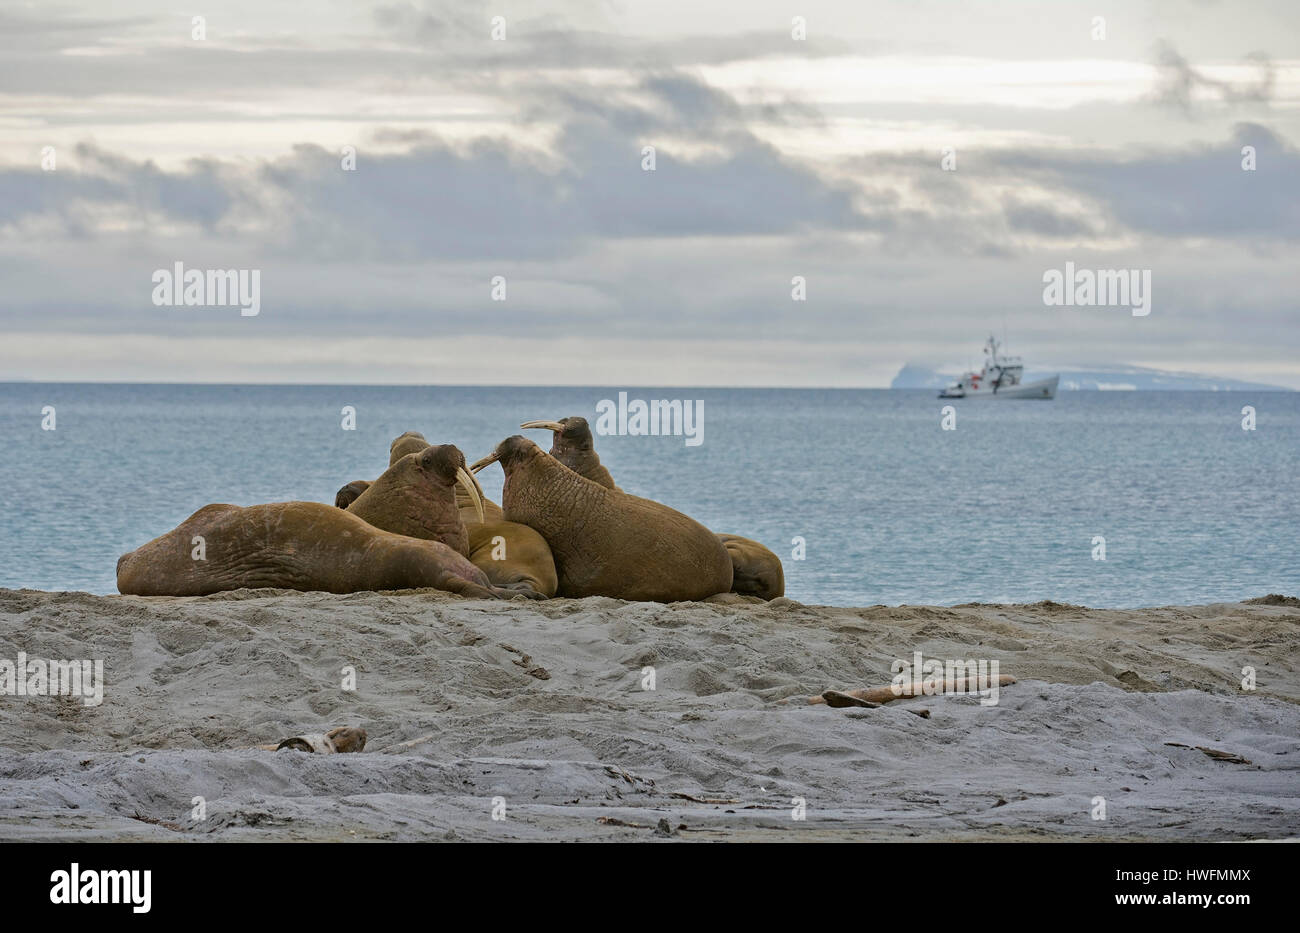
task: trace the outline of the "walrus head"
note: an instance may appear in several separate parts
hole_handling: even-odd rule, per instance
[[[500,442],[491,453],[477,461],[469,467],[470,473],[476,473],[492,463],[500,462],[507,477],[516,469],[536,458],[544,455],[542,450],[532,441],[520,435],[513,435]]]
[[[407,536],[440,541],[462,553],[468,552],[468,538],[457,508],[455,487],[461,487],[481,520],[482,504],[476,482],[466,468],[463,453],[453,445],[426,445],[417,452],[407,453],[397,460],[348,507],[348,511],[379,529]]]
[[[422,433],[412,431],[408,431],[394,439],[390,446],[390,467],[407,454],[420,452],[431,446]],[[473,510],[480,524],[485,520],[482,502],[486,495],[473,476],[469,474],[473,487],[471,491],[468,485],[462,484],[457,490],[457,503],[460,508]],[[466,521],[470,520],[467,516]]]
[[[498,443],[493,451],[470,466],[471,472],[478,472],[490,464],[499,462],[505,475],[502,493],[502,503],[506,520],[530,525],[545,536],[545,532],[533,522],[561,506],[560,501],[566,497],[565,490],[577,486],[603,493],[602,489],[561,464],[531,440],[520,435],[513,435]]]
[[[335,506],[341,509],[346,509],[372,484],[368,481],[359,480],[351,482],[340,488],[336,494]]]
[[[544,429],[553,431],[551,456],[575,472],[607,488],[616,488],[610,472],[601,464],[599,457],[594,450],[594,440],[587,420],[579,416],[570,416],[557,421],[537,420],[523,423],[520,427],[524,429]]]
[[[483,508],[476,481],[467,468],[463,453],[454,445],[427,445],[416,453],[409,453],[399,459],[397,464],[390,466],[390,472],[396,466],[410,474],[412,469],[417,469],[426,477],[452,493],[452,502],[455,502],[455,487],[459,486],[469,498],[481,523],[483,519]]]
[[[390,467],[404,456],[411,453],[417,453],[431,446],[425,437],[419,432],[408,431],[393,440],[390,446]]]
[[[524,429],[545,429],[553,432],[553,443],[552,456],[556,456],[555,450],[590,451],[594,445],[589,425],[585,418],[578,416],[569,416],[558,421],[540,420],[528,421],[519,426]]]

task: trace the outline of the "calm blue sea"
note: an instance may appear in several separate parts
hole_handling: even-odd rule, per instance
[[[941,402],[929,390],[634,389],[631,398],[703,399],[704,444],[687,448],[680,437],[597,437],[597,449],[623,489],[682,509],[712,529],[758,538],[785,558],[788,595],[804,602],[838,605],[1052,600],[1114,608],[1234,600],[1274,592],[1300,594],[1300,393],[1072,392],[1052,402],[956,402],[957,429],[941,430]],[[454,442],[472,462],[526,420],[581,414],[594,422],[596,403],[619,389],[31,384],[1,384],[0,389],[0,489],[0,586],[113,593],[117,556],[162,533],[208,502],[246,504],[297,499],[331,502],[337,488],[351,479],[376,477],[386,466],[389,440],[405,430],[420,430],[433,442]],[[499,500],[502,472],[494,465],[480,475],[490,495]],[[1241,429],[1243,405],[1257,408],[1257,430]],[[44,406],[55,406],[57,430],[41,430]],[[356,431],[341,429],[343,406],[356,408]],[[806,559],[790,560],[795,537],[805,540]],[[1105,561],[1093,560],[1095,535],[1105,537]],[[550,434],[524,431],[545,447]]]

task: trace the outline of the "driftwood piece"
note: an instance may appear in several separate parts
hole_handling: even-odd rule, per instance
[[[861,708],[878,708],[883,704],[859,698],[847,692],[828,690],[820,696],[830,708],[838,708],[856,707]],[[931,715],[928,709],[909,709],[907,711],[922,718],[929,719]]]
[[[895,693],[893,686],[871,687],[841,691],[829,690],[820,695],[808,697],[806,702],[811,705],[824,704],[835,707],[852,706],[877,706],[897,700],[936,694],[926,694],[923,689],[923,681],[913,681],[911,692]],[[969,681],[958,678],[944,680],[940,694],[977,692],[973,689],[967,690],[968,682],[972,688],[976,685]],[[1015,683],[1015,678],[1010,675],[999,675],[997,680],[999,687]]]
[[[386,747],[380,751],[387,751],[392,749],[405,748],[410,748],[437,738],[440,733],[431,733],[431,734],[396,743]]]
[[[1189,746],[1183,743],[1171,742],[1165,742],[1166,746],[1185,748],[1193,748],[1202,752],[1207,756],[1213,759],[1223,761],[1228,763],[1253,764],[1250,760],[1233,753],[1202,746]]]
[[[668,796],[697,803],[718,805],[729,804],[736,804],[741,802],[738,798],[704,798],[696,796],[683,792],[670,792]]]
[[[865,708],[879,708],[881,703],[858,697],[851,693],[834,690],[827,690],[821,694],[821,698],[829,707],[836,708],[854,707]]]

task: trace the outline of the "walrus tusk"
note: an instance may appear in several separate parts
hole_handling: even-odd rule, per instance
[[[479,523],[484,523],[484,511],[482,502],[472,475],[463,467],[458,467],[456,473],[458,483],[464,488],[472,503]]]
[[[564,430],[564,426],[558,422],[546,420],[539,420],[525,422],[520,425],[520,429],[544,429],[554,431],[560,431]]]
[[[499,454],[495,451],[477,461],[469,467],[470,472],[475,474],[485,467],[495,462],[499,459]]]

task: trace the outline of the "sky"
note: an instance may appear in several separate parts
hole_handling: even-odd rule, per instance
[[[0,1],[0,380],[604,385],[885,386],[906,361],[951,370],[976,359],[993,331],[1032,369],[1137,365],[1300,387],[1300,5],[1293,0],[1057,2],[770,2],[516,2],[210,0],[201,4]],[[1043,275],[1068,263],[1085,270],[1150,270],[1152,310],[1045,305]],[[155,303],[157,272],[183,268],[258,272],[260,310]]]

